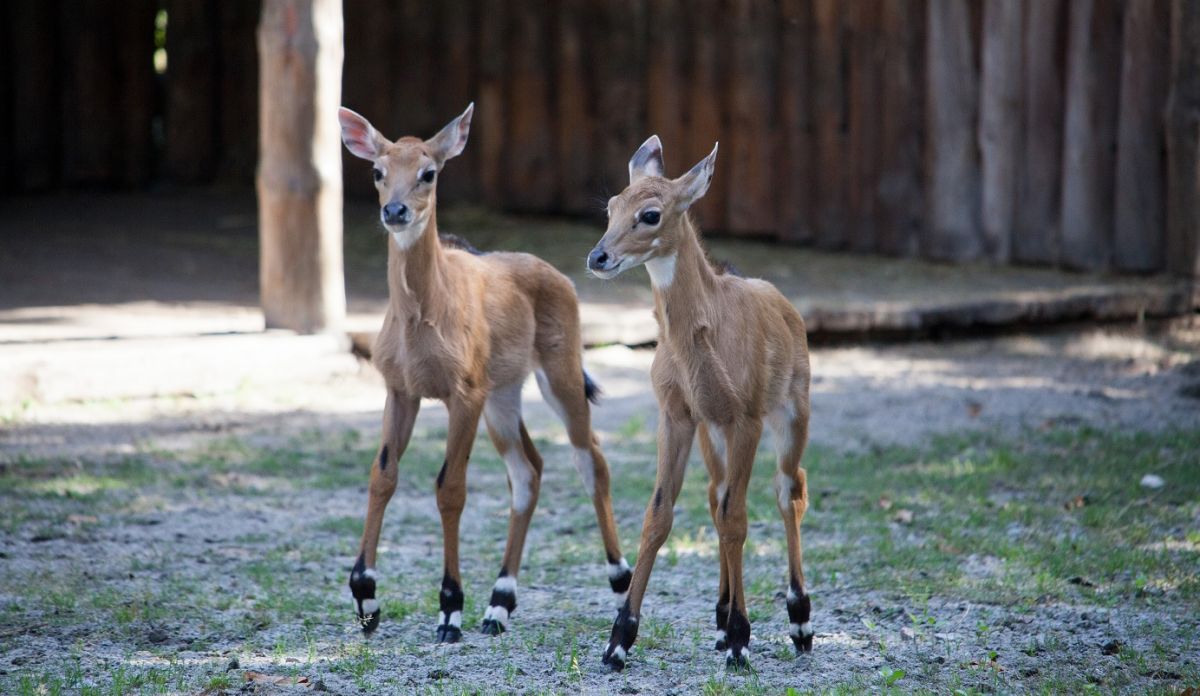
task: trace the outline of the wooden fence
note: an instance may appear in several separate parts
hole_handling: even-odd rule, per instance
[[[598,214],[607,196],[624,186],[627,158],[650,132],[662,137],[669,173],[679,173],[722,141],[717,176],[699,211],[705,228],[827,248],[952,260],[978,259],[1140,272],[1168,269],[1190,275],[1200,271],[1198,145],[1200,134],[1200,3],[1189,0],[560,0],[546,4],[512,0],[344,0],[346,45],[343,102],[367,116],[387,135],[428,135],[475,100],[472,142],[441,183],[443,200],[469,200],[516,211]],[[141,186],[151,182],[251,184],[256,157],[257,69],[254,35],[259,3],[248,0],[8,0],[0,69],[0,181],[8,192],[78,185]],[[152,67],[155,14],[167,10],[167,72],[157,76]],[[346,192],[372,196],[369,169],[346,158]]]

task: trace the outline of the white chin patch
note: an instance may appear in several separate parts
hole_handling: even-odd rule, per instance
[[[607,565],[608,576],[610,580],[618,578],[631,568],[624,557],[621,557],[618,563],[611,563]]]
[[[484,615],[484,620],[493,620],[506,627],[509,619],[509,613],[506,608],[499,606],[489,606]]]
[[[673,281],[677,259],[676,254],[671,254],[666,256],[653,258],[646,260],[645,265],[650,275],[651,281],[655,287],[664,288],[669,287]]]
[[[427,214],[423,214],[422,216],[415,218],[408,224],[404,226],[394,226],[385,224],[385,228],[388,230],[399,249],[403,251],[408,249],[421,237],[425,230],[428,220]]]

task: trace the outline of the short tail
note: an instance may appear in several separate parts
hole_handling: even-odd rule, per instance
[[[583,369],[584,383],[584,392],[586,400],[594,404],[598,404],[599,397],[602,392],[598,384],[594,381],[589,373]]]

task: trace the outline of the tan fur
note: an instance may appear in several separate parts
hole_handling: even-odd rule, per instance
[[[534,368],[544,371],[553,398],[560,404],[572,446],[590,451],[595,483],[593,499],[608,560],[621,558],[609,493],[607,465],[592,432],[581,361],[582,348],[577,300],[572,283],[549,264],[527,253],[492,253],[480,256],[440,244],[436,216],[436,182],[421,182],[418,175],[432,165],[439,173],[449,153],[465,145],[465,126],[457,147],[449,139],[461,117],[429,141],[405,137],[391,144],[350,111],[347,144],[354,153],[364,149],[385,175],[378,182],[380,206],[400,201],[410,208],[419,231],[387,225],[389,304],[371,356],[389,388],[383,431],[388,461],[371,469],[370,497],[360,551],[366,568],[374,568],[382,514],[396,486],[397,463],[405,448],[422,397],[444,400],[450,413],[445,465],[438,479],[437,502],[443,523],[445,575],[460,587],[458,525],[465,502],[467,464],[481,414],[492,397],[505,398],[487,409],[489,433],[499,453],[519,458],[532,469],[528,505],[523,509],[512,508],[502,574],[517,577],[526,533],[535,508],[543,463],[520,419],[519,388]],[[401,240],[412,240],[408,248],[401,248]]]
[[[655,137],[631,161],[631,186],[609,202],[610,225],[592,255],[603,253],[605,266],[593,272],[609,277],[640,263],[659,264],[673,273],[658,271],[671,281],[660,287],[654,280],[655,311],[660,330],[651,376],[661,414],[658,439],[659,453],[656,492],[645,513],[641,544],[629,595],[629,615],[637,619],[656,554],[671,530],[674,506],[695,432],[699,430],[701,451],[710,476],[709,506],[719,538],[721,594],[729,593],[732,607],[746,615],[742,576],[742,552],[747,530],[746,496],[752,466],[765,421],[770,421],[786,439],[778,461],[780,484],[789,486],[778,499],[787,532],[789,572],[802,590],[800,526],[808,501],[805,470],[799,466],[808,434],[810,368],[804,320],[775,287],[765,281],[718,274],[708,262],[687,209],[706,189],[715,153],[683,177],[671,181],[653,173],[638,172],[635,162],[662,155]],[[646,210],[661,210],[661,222],[648,225],[641,217]]]

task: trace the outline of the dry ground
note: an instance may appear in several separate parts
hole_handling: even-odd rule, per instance
[[[705,502],[703,466],[693,466],[679,502],[675,528],[652,577],[640,638],[624,674],[610,674],[599,659],[612,617],[595,523],[567,455],[563,430],[531,391],[525,412],[548,466],[510,631],[497,639],[469,632],[459,646],[432,645],[441,554],[432,482],[443,455],[444,409],[431,403],[423,410],[386,523],[380,563],[384,623],[369,641],[357,633],[345,581],[355,549],[382,400],[378,377],[348,356],[322,376],[154,399],[0,403],[0,693],[334,692],[733,693],[926,691],[941,692],[1174,692],[1200,682],[1200,331],[1178,324],[1167,329],[1061,331],[993,339],[816,349],[812,447],[806,459],[814,502],[803,528],[817,639],[812,656],[794,657],[785,634],[783,536],[770,489],[772,463],[765,447],[756,470],[747,565],[754,673],[729,675],[711,645],[715,541]],[[586,361],[608,393],[595,415],[614,474],[614,497],[626,554],[633,562],[641,513],[653,485],[655,409],[646,385],[650,352],[613,347],[588,352]],[[506,514],[503,466],[482,436],[473,455],[464,532],[465,627],[477,625],[502,551]],[[242,685],[246,671],[309,679],[309,686]],[[1163,478],[1161,489],[1138,485],[1146,473]]]

